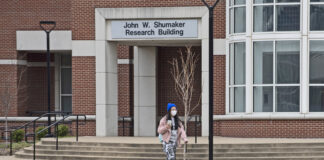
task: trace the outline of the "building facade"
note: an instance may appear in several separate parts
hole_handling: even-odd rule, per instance
[[[208,59],[208,10],[200,0],[147,1],[143,0],[122,1],[114,0],[100,0],[40,1],[36,0],[20,1],[5,0],[0,3],[1,22],[0,43],[0,91],[11,95],[9,118],[10,125],[19,125],[35,118],[34,111],[47,111],[46,46],[45,33],[39,29],[39,21],[46,20],[56,21],[56,28],[51,34],[50,44],[51,50],[51,101],[52,111],[63,111],[87,115],[88,123],[81,127],[82,135],[103,136],[122,136],[123,132],[121,119],[125,116],[126,124],[134,127],[125,129],[125,136],[156,136],[156,130],[160,117],[166,114],[166,103],[173,102],[179,106],[179,115],[183,117],[183,108],[179,97],[175,92],[171,72],[170,59],[179,57],[179,50],[190,44],[198,59],[196,71],[192,104],[200,104],[191,114],[201,116],[201,124],[197,128],[199,135],[208,137]],[[322,91],[324,87],[324,73],[321,69],[324,61],[324,27],[321,22],[324,18],[324,0],[220,0],[214,11],[214,70],[214,98],[214,135],[234,137],[276,137],[303,138],[324,137],[324,102],[324,97]],[[194,135],[194,119],[189,122],[188,135]],[[6,106],[1,102],[0,121],[3,125],[5,113],[2,109]]]

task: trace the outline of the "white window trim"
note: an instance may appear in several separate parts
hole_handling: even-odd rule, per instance
[[[299,88],[299,110],[297,113],[300,112],[301,112],[302,101],[300,100],[302,99],[301,94],[301,90],[302,70],[302,46],[302,42],[298,39],[294,40],[288,39],[284,39],[276,40],[278,39],[274,39],[272,40],[256,40],[252,41],[252,47],[251,53],[252,61],[251,63],[252,67],[251,71],[252,69],[251,77],[252,75],[252,90],[251,94],[252,100],[251,104],[252,106],[252,112],[250,113],[261,113],[259,112],[254,112],[254,95],[253,88],[256,87],[272,87],[273,89],[273,111],[271,112],[260,112],[263,113],[284,113],[282,112],[276,112],[276,92],[276,87],[281,86],[289,87],[292,86],[298,86]],[[299,62],[300,68],[299,73],[300,77],[299,78],[299,84],[280,84],[276,83],[276,42],[278,42],[279,41],[299,41],[299,52],[300,50],[299,57]],[[273,80],[272,84],[255,84],[253,83],[254,79],[254,63],[253,58],[254,52],[253,47],[254,49],[254,42],[265,42],[263,41],[272,42],[273,52]],[[295,113],[297,112],[286,112],[289,113]]]
[[[67,68],[71,68],[72,70],[72,63],[71,66],[64,66],[61,64],[62,56],[64,54],[70,54],[68,53],[64,53],[59,55],[56,57],[59,57],[58,62],[57,61],[59,68],[58,74],[59,78],[59,93],[58,91],[59,95],[59,105],[58,107],[59,111],[63,111],[62,104],[62,97],[65,96],[71,96],[72,98],[72,94],[63,94],[62,91],[62,69]],[[72,54],[71,57],[72,59]]]
[[[309,31],[309,0],[303,0],[300,2],[301,10],[300,31],[295,31],[287,32],[283,31],[271,32],[253,32],[253,6],[252,1],[246,1],[246,33],[234,34],[229,34],[229,5],[230,4],[226,3],[226,65],[226,92],[225,99],[226,115],[222,116],[213,116],[215,121],[217,118],[214,117],[226,117],[224,120],[229,119],[229,120],[238,118],[239,119],[244,119],[244,115],[248,117],[247,119],[251,118],[262,119],[287,119],[287,117],[291,119],[324,119],[324,115],[319,115],[323,112],[309,112],[309,82],[308,84],[309,76],[309,39],[313,40],[318,39],[324,39],[324,31]],[[253,70],[252,66],[246,66],[246,79],[247,77],[246,86],[246,92],[250,94],[246,94],[246,113],[229,113],[229,106],[229,43],[240,42],[245,41],[247,46],[246,47],[246,64],[249,65],[248,61],[253,62],[252,41],[258,41],[258,40],[262,41],[277,40],[277,41],[284,40],[299,40],[301,44],[300,46],[301,48],[300,53],[301,57],[300,76],[302,76],[300,80],[300,112],[262,112],[264,113],[257,112],[253,112],[253,105],[251,105],[251,97],[253,96],[252,87],[248,80],[252,78]]]
[[[307,0],[308,4],[306,4],[307,6],[308,12],[309,14],[307,15],[308,17],[307,16],[308,21],[307,22],[309,30],[310,33],[319,34],[323,34],[324,33],[324,29],[323,31],[311,31],[310,28],[310,7],[312,5],[324,5],[324,2],[310,2],[310,0]]]
[[[254,33],[258,33],[262,34],[269,33],[273,34],[274,33],[293,33],[295,34],[301,32],[303,28],[302,29],[303,25],[303,6],[305,4],[301,3],[305,1],[306,0],[301,0],[301,2],[287,3],[279,3],[274,0],[274,2],[273,3],[255,4],[252,1],[252,7],[248,8],[252,11],[252,17],[248,17],[251,18],[251,24],[252,32]],[[280,6],[282,5],[299,5],[300,7],[300,26],[299,31],[277,31],[276,28],[276,23],[277,25],[276,18],[276,6]],[[259,32],[254,32],[254,6],[273,6],[273,31],[263,32],[265,31]]]

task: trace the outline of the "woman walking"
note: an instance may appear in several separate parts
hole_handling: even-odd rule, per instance
[[[175,160],[176,158],[176,149],[177,147],[181,147],[181,139],[186,143],[188,143],[188,140],[186,134],[184,130],[184,127],[177,114],[177,107],[176,105],[172,103],[168,103],[167,109],[167,113],[160,121],[158,128],[158,134],[162,134],[163,144],[163,150],[166,154],[166,159],[169,160]]]

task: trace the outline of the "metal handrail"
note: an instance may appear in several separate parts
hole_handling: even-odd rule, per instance
[[[37,132],[35,130],[35,121],[34,124],[34,129],[33,144],[34,142],[33,147],[33,159],[35,160],[36,158],[36,136],[42,132],[49,129],[50,128],[55,125],[56,139],[56,150],[58,150],[58,124],[64,122],[64,120],[70,117],[74,116],[78,117],[76,119],[76,141],[78,141],[78,136],[79,120],[79,116],[83,116],[84,118],[84,123],[81,125],[85,125],[86,123],[86,115],[82,114],[78,114],[76,115],[69,115],[65,117],[64,117],[58,121],[57,121]]]
[[[24,128],[25,130],[24,135],[25,133],[24,137],[26,142],[27,142],[27,135],[26,137],[27,130],[27,126],[29,126],[32,122],[33,124],[34,132],[33,132],[35,135],[36,121],[37,121],[45,116],[50,115],[55,115],[55,122],[56,120],[56,115],[59,114],[63,115],[63,119],[65,119],[64,116],[65,115],[64,112],[50,112],[52,113],[47,113],[43,114],[37,118],[19,127],[12,130],[6,130],[3,132],[9,132],[10,136],[10,155],[12,155],[12,132],[14,132],[20,129]],[[86,123],[86,115],[82,114],[83,115],[68,115],[71,116],[77,116],[77,130],[78,128],[78,116],[84,116],[85,123],[84,124]],[[77,139],[78,141],[78,136]]]
[[[125,128],[134,128],[134,126],[133,125],[129,125],[125,127],[125,118],[127,118],[131,119],[126,121],[133,123],[133,117],[131,116],[119,116],[118,119],[118,121],[122,121],[122,127],[117,127],[119,128],[123,128],[123,136],[125,136],[124,132],[125,134]]]

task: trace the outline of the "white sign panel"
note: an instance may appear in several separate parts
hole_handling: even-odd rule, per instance
[[[178,19],[180,20],[117,20],[111,21],[111,39],[138,39],[171,38],[198,38],[198,24],[196,19],[184,20]]]

